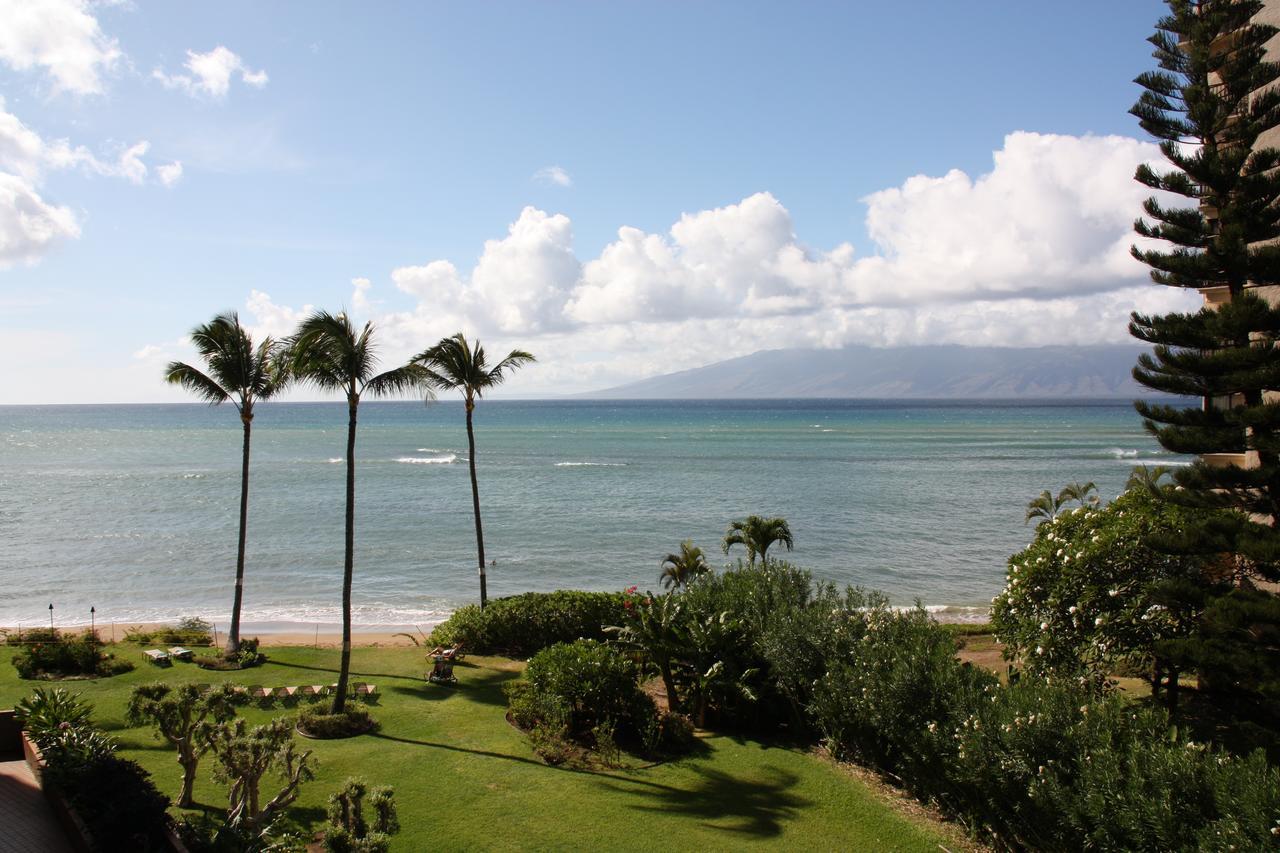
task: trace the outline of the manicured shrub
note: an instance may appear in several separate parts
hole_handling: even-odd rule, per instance
[[[445,622],[435,628],[431,636],[431,643],[446,645],[462,642],[468,651],[475,653],[502,653],[515,656],[528,656],[556,643],[573,641],[582,638],[601,640],[605,638],[604,626],[618,624],[624,596],[620,593],[558,591],[549,593],[531,593],[493,600],[482,610],[476,605],[463,606]]]
[[[329,713],[319,707],[305,709],[300,712],[297,719],[297,728],[308,737],[322,739],[345,738],[376,730],[378,725],[366,707],[357,703],[347,705],[343,712],[336,714]]]
[[[613,646],[593,640],[578,640],[571,643],[558,643],[540,652],[530,660],[525,675],[534,695],[558,701],[567,709],[569,730],[576,736],[587,733],[597,724],[606,720],[629,725],[642,694],[637,685],[638,670],[635,663]]]
[[[125,633],[125,641],[143,644],[196,646],[213,646],[213,626],[204,619],[197,617],[183,617],[176,624],[147,629],[137,626],[127,629]]]
[[[52,628],[24,632],[21,636],[11,635],[6,638],[7,645],[22,647],[20,651],[11,659],[20,677],[28,679],[92,676],[108,677],[134,669],[131,663],[116,659],[112,654],[103,652],[103,644],[95,632],[67,635]]]

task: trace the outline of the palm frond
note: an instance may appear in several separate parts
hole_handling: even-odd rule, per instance
[[[201,399],[213,405],[221,403],[231,399],[231,394],[213,379],[195,367],[184,363],[175,361],[168,364],[165,374],[165,380],[171,384],[179,385],[191,392]]]
[[[430,372],[420,365],[410,363],[375,376],[364,384],[362,393],[375,397],[402,396],[414,392],[421,392],[428,400],[434,397]]]
[[[536,359],[530,354],[521,350],[513,350],[500,362],[492,368],[488,368],[486,352],[478,340],[472,345],[460,331],[454,335],[441,339],[438,343],[414,357],[413,362],[421,365],[431,372],[433,384],[442,389],[460,389],[466,397],[480,397],[488,389],[502,383],[512,371]]]

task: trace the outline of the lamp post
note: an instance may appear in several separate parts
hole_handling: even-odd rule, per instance
[[[92,604],[90,609],[91,617],[91,634],[96,634],[96,608]]]
[[[50,625],[52,631],[54,627],[53,620],[53,611],[54,607],[51,602],[48,606],[50,618]]]

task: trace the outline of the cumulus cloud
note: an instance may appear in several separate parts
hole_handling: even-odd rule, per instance
[[[1137,163],[1160,159],[1156,147],[1125,137],[1080,137],[1017,133],[1008,136],[987,174],[920,175],[866,197],[865,225],[876,252],[860,258],[848,242],[825,251],[808,245],[796,233],[791,215],[779,200],[765,191],[724,207],[684,214],[664,233],[650,233],[625,225],[596,258],[578,260],[568,217],[526,207],[502,238],[490,240],[469,272],[442,258],[393,269],[394,285],[417,302],[412,310],[375,316],[394,346],[411,352],[455,330],[482,335],[494,349],[522,345],[543,357],[520,383],[531,390],[560,391],[599,387],[770,348],[954,343],[1019,346],[1129,342],[1126,325],[1130,311],[1161,312],[1194,308],[1197,295],[1149,284],[1145,268],[1128,255],[1133,220],[1147,191],[1131,179]]]
[[[367,294],[372,285],[370,279],[363,277],[358,277],[351,280],[353,286],[352,301],[352,312],[356,314],[365,315],[371,310],[372,306]]]
[[[220,100],[227,96],[233,78],[237,73],[244,84],[257,88],[265,87],[269,78],[264,70],[251,70],[238,55],[226,47],[219,45],[207,53],[199,53],[191,50],[187,50],[187,60],[184,64],[187,73],[169,74],[159,68],[153,69],[152,76],[168,88],[182,90],[192,96],[205,96]]]
[[[572,179],[565,169],[557,165],[541,168],[532,176],[532,180],[537,183],[547,186],[551,186],[568,187],[572,186]]]
[[[184,171],[182,163],[178,160],[168,164],[164,164],[157,167],[157,174],[160,181],[165,187],[171,187],[178,183],[182,177]]]
[[[117,41],[103,34],[88,0],[0,0],[0,61],[18,71],[42,70],[51,78],[54,90],[80,94],[95,94],[103,91],[102,74],[112,69],[122,57]]]
[[[143,158],[150,148],[147,140],[120,147],[110,156],[100,157],[87,148],[64,139],[47,141],[6,109],[4,99],[0,96],[0,270],[18,263],[33,263],[62,240],[78,238],[80,231],[76,216],[69,207],[49,203],[42,198],[40,188],[47,173],[56,170],[79,169],[85,173],[120,178],[139,184],[145,182],[149,169]],[[177,163],[161,168],[160,180],[167,184],[178,177],[163,170],[177,166],[179,176],[182,167]]]

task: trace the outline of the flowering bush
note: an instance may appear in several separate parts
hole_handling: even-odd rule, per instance
[[[1158,642],[1189,635],[1198,613],[1161,595],[1162,584],[1199,576],[1209,567],[1205,557],[1160,553],[1147,544],[1153,536],[1176,535],[1186,524],[1191,511],[1158,500],[1142,489],[1131,489],[1103,508],[1081,507],[1038,525],[1033,543],[1009,559],[1006,587],[993,599],[992,624],[1009,657],[1021,659],[1028,673],[1069,675],[1099,682],[1122,661],[1150,672]]]

